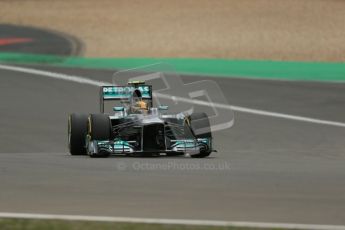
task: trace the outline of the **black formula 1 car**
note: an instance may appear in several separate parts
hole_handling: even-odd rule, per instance
[[[69,152],[73,155],[88,155],[91,157],[107,157],[111,155],[150,156],[157,156],[163,154],[170,156],[175,155],[190,155],[191,157],[200,158],[207,157],[214,151],[212,147],[212,137],[209,119],[205,113],[180,114],[167,114],[168,106],[163,106],[153,107],[152,96],[152,86],[144,84],[144,82],[137,81],[130,82],[125,86],[102,86],[100,90],[100,114],[70,114],[68,120],[68,142]],[[121,102],[120,106],[113,107],[114,114],[110,115],[104,113],[104,101],[111,102]]]

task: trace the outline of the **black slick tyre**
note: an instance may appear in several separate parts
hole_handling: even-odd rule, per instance
[[[209,119],[206,113],[192,113],[188,118],[189,124],[192,131],[196,138],[207,138],[212,139],[212,135],[211,130]],[[211,149],[205,144],[204,148],[202,149],[200,153],[191,155],[192,158],[201,158],[208,157],[211,153]]]
[[[111,122],[108,115],[102,114],[90,114],[88,118],[87,125],[87,129],[88,137],[90,141],[94,140],[101,141],[106,141],[110,140],[111,136]],[[104,150],[102,150],[96,154],[89,155],[91,156],[89,157],[98,158],[107,157],[111,154],[110,153]]]
[[[71,155],[86,155],[86,150],[85,143],[87,132],[87,124],[88,116],[84,114],[70,114],[68,120],[68,145],[69,151]]]

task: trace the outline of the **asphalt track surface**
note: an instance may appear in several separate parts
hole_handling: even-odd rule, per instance
[[[67,152],[67,115],[72,112],[98,112],[98,87],[91,86],[10,71],[0,70],[0,81],[0,212],[18,212],[142,217],[274,222],[285,222],[315,224],[345,224],[345,142],[345,128],[236,112],[235,127],[214,133],[216,147],[219,152],[206,159],[193,159],[181,157],[139,158],[114,157],[106,159],[94,159],[84,156],[70,156]],[[231,104],[251,108],[336,121],[345,122],[345,84],[248,80],[239,79],[211,78],[219,84]],[[59,73],[71,74],[104,81],[110,81],[112,72],[104,70],[69,69],[48,67],[36,67]],[[186,164],[201,166],[201,169],[185,169]],[[194,76],[182,78],[187,82],[200,79]],[[156,168],[160,165],[174,165],[169,169]],[[139,169],[145,164],[156,169]],[[205,168],[205,163],[217,168],[212,170]]]

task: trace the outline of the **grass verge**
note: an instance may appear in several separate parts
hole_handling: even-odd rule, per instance
[[[203,76],[228,77],[247,78],[268,79],[289,80],[314,81],[345,82],[345,63],[311,62],[293,62],[271,61],[247,60],[211,59],[170,58],[94,58],[68,57],[44,55],[40,55],[13,53],[0,53],[0,63],[19,64],[46,64],[54,66],[69,67],[100,69],[127,69],[157,63],[169,63],[178,73]]]
[[[253,230],[258,228],[250,228],[228,227],[221,227],[199,226],[176,225],[156,224],[143,224],[125,223],[105,222],[83,221],[75,221],[53,220],[44,220],[22,219],[8,218],[0,219],[0,229],[7,230],[44,230],[48,229],[53,230],[92,230],[96,229],[109,230],[170,230]],[[259,228],[262,230],[280,230],[278,229],[265,229]]]

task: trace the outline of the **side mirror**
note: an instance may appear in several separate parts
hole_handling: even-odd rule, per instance
[[[158,108],[160,110],[168,110],[168,106],[164,105],[160,105]]]
[[[118,112],[124,111],[124,107],[120,106],[115,106],[117,107],[113,107],[113,111]]]

